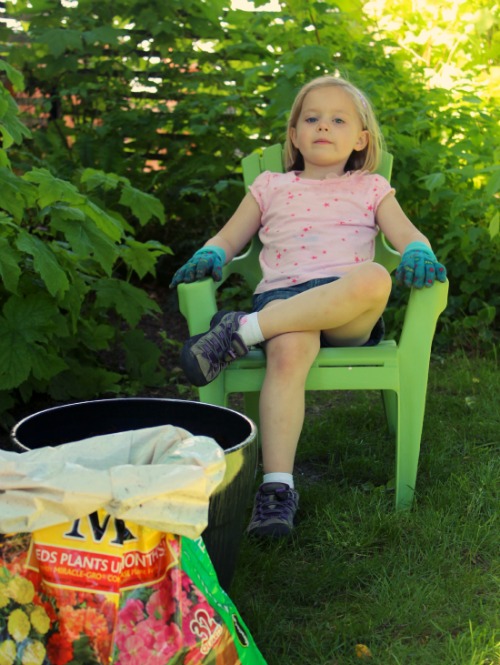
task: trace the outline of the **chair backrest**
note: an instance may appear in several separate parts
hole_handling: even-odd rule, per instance
[[[283,147],[278,143],[264,149],[261,154],[255,152],[242,159],[242,164],[244,183],[246,191],[260,173],[267,170],[280,173],[284,171],[284,152]],[[383,234],[379,233],[376,238],[375,255],[375,261],[383,265],[390,271],[394,270],[400,262],[400,254],[389,246]],[[380,164],[376,172],[390,181],[392,171],[393,157],[390,153],[383,151]],[[252,242],[252,255],[257,255],[260,250],[260,241],[256,235]]]

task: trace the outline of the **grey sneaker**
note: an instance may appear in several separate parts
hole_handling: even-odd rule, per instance
[[[246,312],[228,312],[220,311],[211,319],[209,331],[192,337],[186,341],[181,351],[180,364],[188,380],[194,385],[199,387],[206,385],[215,379],[228,364],[237,358],[245,355],[250,351],[237,332],[241,317],[245,316]]]
[[[248,535],[271,537],[277,537],[288,536],[293,529],[295,515],[298,509],[299,493],[284,483],[274,482],[262,484],[259,488],[255,497],[253,512],[247,531]]]

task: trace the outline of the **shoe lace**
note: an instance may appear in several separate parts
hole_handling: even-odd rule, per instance
[[[202,347],[202,355],[211,362],[216,362],[220,363],[224,361],[229,362],[237,357],[237,355],[231,347],[227,348],[227,338],[223,333],[219,335],[213,330],[212,334],[207,336]]]
[[[261,492],[259,500],[256,507],[257,519],[280,518],[286,518],[289,514],[294,509],[295,505],[292,491],[284,488],[276,488],[272,493],[268,494]]]
[[[248,350],[238,334],[232,330],[228,330],[223,328],[218,331],[217,327],[211,330],[211,334],[205,337],[202,349],[202,354],[210,363],[220,363],[223,367],[237,358],[246,354]],[[228,344],[228,337],[229,339],[229,347]]]

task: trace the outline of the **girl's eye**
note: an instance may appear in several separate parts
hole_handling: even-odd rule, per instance
[[[305,122],[311,124],[315,123],[317,120],[317,118],[315,117],[310,117],[305,119]]]
[[[345,121],[341,118],[334,118],[334,123],[337,124],[343,124],[344,122]]]

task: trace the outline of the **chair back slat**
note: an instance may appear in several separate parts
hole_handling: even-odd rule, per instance
[[[383,150],[381,157],[380,163],[377,169],[377,173],[385,178],[390,182],[392,174],[393,159],[393,155]]]
[[[262,172],[261,159],[260,155],[256,152],[255,152],[247,156],[242,159],[242,166],[244,183],[245,187],[245,191],[248,191],[249,186],[252,184],[257,177]]]
[[[263,171],[268,170],[274,172],[284,172],[284,154],[282,146],[279,144],[275,144],[265,149],[262,154],[261,163]]]

